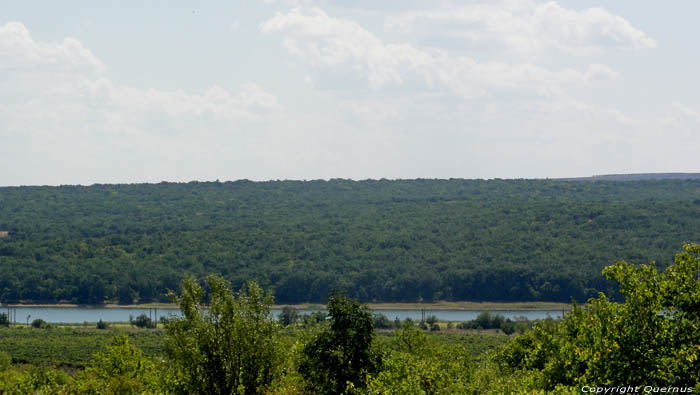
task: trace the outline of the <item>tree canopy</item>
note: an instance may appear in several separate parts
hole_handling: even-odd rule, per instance
[[[636,263],[657,261],[661,268],[671,263],[675,247],[700,235],[700,180],[665,180],[588,182],[545,180],[416,180],[223,182],[0,188],[0,231],[9,233],[0,239],[0,303],[32,302],[97,304],[109,301],[125,304],[167,301],[167,289],[176,289],[184,273],[190,273],[202,281],[209,273],[219,273],[237,289],[254,279],[264,288],[273,290],[278,303],[322,302],[333,290],[341,290],[361,301],[407,302],[441,300],[517,301],[522,300],[570,301],[571,296],[582,302],[602,291],[614,298],[616,284],[600,277],[601,268],[618,259]]]
[[[694,387],[700,380],[700,244],[685,244],[685,251],[677,255],[673,264],[660,272],[654,264],[634,265],[621,261],[606,268],[604,272],[606,276],[617,281],[624,296],[624,303],[611,302],[603,292],[583,308],[577,307],[566,315],[562,323],[557,325],[551,322],[537,325],[534,329],[517,338],[502,350],[496,359],[505,366],[523,370],[536,370],[542,373],[540,386],[551,390],[559,386],[596,386],[626,383],[659,387]]]

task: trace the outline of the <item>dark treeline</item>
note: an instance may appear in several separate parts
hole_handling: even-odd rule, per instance
[[[328,181],[226,182],[0,188],[0,302],[142,303],[167,300],[164,293],[177,288],[184,272],[201,278],[210,273],[220,273],[237,288],[254,278],[266,289],[273,289],[277,303],[322,302],[330,291],[340,290],[362,301],[478,300],[501,301],[536,300],[556,301],[585,300],[600,291],[614,292],[612,284],[601,278],[601,268],[619,259],[641,264],[657,260],[661,266],[669,264],[682,241],[698,240],[700,226],[700,180],[654,180],[619,182],[582,182],[547,180],[447,180],[363,181],[335,180]]]

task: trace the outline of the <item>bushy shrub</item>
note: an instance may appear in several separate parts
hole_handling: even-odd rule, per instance
[[[388,319],[389,318],[385,315],[380,313],[374,313],[373,315],[372,313],[373,321],[373,325],[375,329],[389,329],[394,327],[394,323]]]
[[[365,378],[367,374],[375,372],[380,362],[380,356],[372,351],[372,342],[374,338],[373,321],[372,316],[368,308],[357,301],[345,296],[334,294],[329,297],[328,304],[330,320],[329,325],[315,335],[313,339],[303,347],[299,371],[311,384],[313,393],[332,394],[338,394],[345,393],[348,385],[354,388],[361,388],[365,386]]]
[[[7,352],[1,351],[0,352],[0,372],[7,370],[10,366],[12,362],[12,358],[11,357]]]
[[[281,359],[277,333],[278,327],[270,315],[270,307],[273,301],[272,296],[267,294],[254,282],[250,282],[237,293],[232,291],[228,282],[219,276],[208,276],[207,283],[210,290],[208,308],[203,305],[204,289],[191,277],[186,277],[182,284],[181,296],[170,295],[179,306],[184,316],[170,318],[165,326],[164,342],[173,376],[177,378],[174,390],[181,393],[202,394],[254,394],[264,392],[277,375]]]
[[[404,323],[401,329],[396,330],[394,337],[387,344],[382,362],[382,369],[371,375],[367,380],[368,384],[367,393],[372,394],[451,394],[474,393],[470,388],[474,367],[470,355],[465,348],[459,345],[450,345],[437,341],[434,336],[430,336],[409,323]]]
[[[148,316],[144,314],[140,314],[135,320],[132,316],[129,320],[131,325],[141,328],[147,328],[152,329],[157,327],[157,323],[154,321]]]
[[[309,314],[305,314],[300,317],[304,327],[312,327],[326,321],[327,317],[326,313],[322,311],[317,311]]]
[[[46,328],[50,327],[48,323],[42,319],[39,318],[32,321],[31,326],[35,328]]]
[[[295,324],[299,320],[299,315],[295,308],[288,307],[284,307],[279,315],[279,321],[283,326],[287,326]]]
[[[660,273],[653,264],[636,266],[626,262],[619,262],[604,269],[604,273],[610,280],[618,280],[620,292],[625,295],[623,304],[611,301],[602,292],[584,308],[574,307],[559,324],[550,320],[537,324],[530,330],[512,340],[494,359],[508,369],[542,371],[541,389],[551,390],[561,386],[573,386],[582,383],[593,384],[616,383],[642,383],[653,386],[694,387],[700,380],[700,317],[700,244],[685,244],[685,252],[677,255],[674,263]]]
[[[102,329],[102,330],[106,329],[110,328],[109,327],[108,323],[100,319],[97,323],[96,325],[97,329]]]

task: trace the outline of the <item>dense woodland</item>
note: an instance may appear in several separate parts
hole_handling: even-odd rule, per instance
[[[620,259],[640,264],[656,260],[661,267],[670,264],[681,243],[700,239],[700,180],[586,181],[542,180],[450,180],[415,180],[226,182],[0,188],[0,303],[61,302],[95,304],[113,301],[126,304],[165,301],[167,289],[177,289],[184,273],[189,273],[202,280],[209,273],[219,273],[237,289],[252,278],[274,293],[276,303],[321,302],[336,289],[362,301],[426,301],[443,300],[534,301],[582,301],[602,291],[615,298],[617,285],[601,277],[602,268]]]

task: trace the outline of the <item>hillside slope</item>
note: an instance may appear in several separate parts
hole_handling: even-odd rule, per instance
[[[97,303],[117,299],[124,303],[163,300],[166,289],[176,289],[185,272],[201,276],[219,272],[238,286],[250,278],[274,290],[278,303],[323,301],[329,291],[339,288],[364,301],[471,300],[509,301],[526,300],[569,301],[571,297],[583,300],[610,286],[600,275],[601,268],[621,259],[643,264],[653,260],[667,265],[685,241],[700,241],[700,180],[669,180],[585,182],[548,180],[428,180],[228,182],[0,188],[0,230],[9,233],[0,239],[0,301]]]

